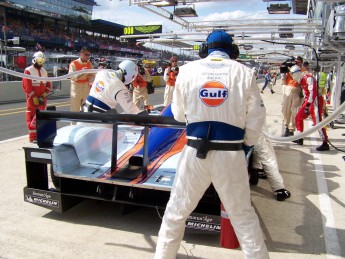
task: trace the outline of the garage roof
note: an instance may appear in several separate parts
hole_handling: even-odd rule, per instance
[[[307,15],[308,7],[308,0],[292,0],[292,6],[294,15],[295,14]]]
[[[91,20],[90,25],[87,25],[82,28],[88,31],[109,35],[118,37],[122,35],[123,35],[124,28],[125,26],[123,25],[104,20],[100,19],[94,19],[96,20]]]

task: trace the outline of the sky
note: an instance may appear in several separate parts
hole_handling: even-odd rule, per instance
[[[278,17],[287,18],[305,18],[305,16],[297,15],[273,15],[269,15],[267,11],[267,3],[260,0],[228,0],[226,1],[218,1],[195,3],[195,7],[198,17],[188,18],[183,18],[189,22],[224,20],[243,19],[257,19],[272,18],[277,19]],[[92,19],[101,19],[125,25],[126,26],[149,25],[163,25],[163,33],[174,32],[184,29],[181,26],[176,24],[167,19],[147,10],[134,5],[130,6],[128,0],[96,0],[99,6],[94,6]],[[166,10],[173,12],[173,7],[167,7]]]
[[[194,4],[194,7],[199,17],[184,17],[184,19],[189,22],[214,21],[245,19],[289,19],[298,18],[305,19],[306,15],[293,15],[291,10],[291,14],[287,15],[268,14],[267,8],[268,6],[267,2],[263,2],[262,0],[229,0],[225,1],[215,0],[209,0],[212,2],[199,2]],[[150,25],[162,25],[162,33],[168,33],[172,32],[177,33],[187,31],[181,26],[148,10],[141,8],[136,5],[129,5],[129,0],[96,0],[99,6],[94,6],[92,19],[101,19],[127,26]],[[173,13],[173,7],[165,7],[169,12]],[[147,43],[146,46],[155,48],[155,46]],[[288,1],[284,3],[292,4]],[[187,7],[182,5],[181,5],[181,7]]]

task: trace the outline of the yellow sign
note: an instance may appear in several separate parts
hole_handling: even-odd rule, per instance
[[[162,33],[162,25],[146,25],[144,26],[137,26],[125,27],[124,30],[124,35],[139,35],[155,33]]]

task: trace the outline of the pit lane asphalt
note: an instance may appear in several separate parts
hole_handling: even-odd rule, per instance
[[[0,166],[0,258],[131,258],[153,258],[157,236],[161,220],[155,209],[140,209],[122,217],[119,205],[89,200],[81,203],[63,214],[59,214],[23,201],[23,188],[26,184],[24,152],[22,146],[30,146],[26,136],[0,142],[1,161]],[[286,188],[291,191],[293,197],[283,202],[275,201],[267,180],[260,180],[258,185],[251,187],[253,205],[259,217],[271,258],[281,259],[318,258],[345,258],[345,168],[344,154],[333,149],[322,153],[316,151],[315,147],[321,144],[318,133],[305,138],[304,147],[290,142],[273,142],[277,154],[280,170],[285,182]],[[219,234],[202,233],[198,234],[187,231],[176,258],[243,258],[242,252],[238,249],[232,250],[219,247]],[[280,84],[274,87],[276,94],[270,94],[268,90],[263,96],[267,110],[267,120],[270,134],[280,136],[283,130],[281,108],[282,95]],[[345,125],[335,124],[335,129],[327,129],[332,144],[345,150]]]

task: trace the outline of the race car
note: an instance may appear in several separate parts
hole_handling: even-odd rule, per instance
[[[53,110],[37,111],[37,140],[38,148],[32,146],[24,147],[26,163],[27,185],[24,189],[24,200],[31,203],[59,212],[63,212],[85,199],[94,199],[120,203],[123,213],[134,207],[144,206],[159,209],[164,209],[168,200],[176,171],[176,167],[181,151],[186,144],[186,135],[185,124],[174,120],[170,106],[161,111],[154,110],[147,116],[108,113],[58,112]],[[220,200],[212,185],[211,185],[188,220],[187,227],[200,230],[215,231],[220,231]],[[57,121],[75,121],[77,125],[68,125],[57,129]],[[53,186],[48,182],[51,177]]]

